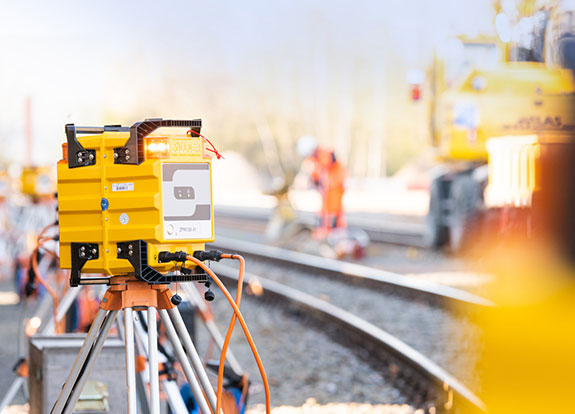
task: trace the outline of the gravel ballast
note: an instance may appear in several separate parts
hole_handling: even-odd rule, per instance
[[[345,403],[391,404],[404,405],[408,402],[398,389],[379,372],[375,372],[369,364],[356,356],[353,351],[335,342],[299,317],[268,302],[263,304],[257,297],[245,295],[241,305],[242,312],[255,340],[267,373],[271,389],[271,398],[273,407],[285,406],[300,407],[313,397],[315,404],[323,405],[334,402]],[[264,402],[263,389],[258,369],[248,345],[238,324],[231,342],[231,348],[244,370],[248,372],[253,385],[250,394],[250,406]],[[217,324],[224,336],[231,316],[231,309],[220,291],[216,291],[217,297],[212,304]],[[200,353],[204,356],[209,341],[205,329],[199,324],[197,335]],[[219,352],[214,352],[211,358],[219,358]]]
[[[314,276],[299,268],[277,265],[249,257],[247,267],[249,273],[262,276],[308,293],[357,315],[400,339],[432,360],[477,393],[480,389],[479,376],[475,368],[479,356],[481,340],[481,330],[465,315],[421,301],[347,283],[337,280]]]

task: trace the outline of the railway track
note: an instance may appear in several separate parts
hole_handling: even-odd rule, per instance
[[[425,248],[424,237],[424,224],[422,219],[418,217],[368,214],[347,214],[347,220],[349,228],[359,228],[365,231],[373,242]],[[232,208],[220,206],[215,208],[215,218],[218,226],[238,228],[238,226],[247,230],[261,232],[263,233],[272,213],[270,209],[262,209],[236,207]],[[313,228],[317,220],[314,213],[298,211],[296,215],[296,222],[306,227]]]
[[[444,338],[429,332],[437,328],[433,321],[449,320],[448,324],[455,333],[467,329],[451,312],[455,308],[469,310],[492,306],[489,301],[466,292],[417,280],[412,280],[387,272],[283,250],[268,246],[228,239],[219,238],[215,247],[244,254],[248,257],[248,269],[256,270],[247,274],[246,283],[259,294],[258,298],[275,305],[280,304],[314,321],[316,328],[324,330],[336,340],[343,342],[361,356],[368,359],[373,368],[384,371],[402,391],[419,406],[435,407],[440,411],[481,412],[484,408],[482,403],[469,387],[426,355],[431,352],[438,360],[435,347],[443,348]],[[230,281],[235,281],[236,270],[214,263],[214,270]],[[406,328],[414,328],[410,335],[400,331]],[[446,352],[458,354],[457,349]],[[423,318],[423,322],[414,322],[419,318]],[[391,330],[384,329],[391,324]],[[413,307],[417,311],[407,311]]]
[[[459,309],[475,309],[494,305],[489,300],[457,288],[441,285],[420,279],[412,278],[386,271],[352,263],[329,259],[308,254],[287,250],[272,246],[219,236],[212,246],[223,250],[236,252],[265,262],[296,268],[306,272],[311,275],[341,281],[358,286],[381,291],[387,291],[414,299],[423,300],[446,307],[453,307]]]
[[[245,284],[250,286],[249,292],[257,292],[257,299],[270,306],[283,306],[306,320],[307,325],[322,331],[336,342],[342,344],[384,376],[401,392],[408,404],[418,408],[430,409],[434,407],[437,413],[445,412],[464,413],[484,413],[484,406],[480,399],[463,384],[428,358],[386,331],[345,310],[306,293],[266,278],[247,272]],[[227,282],[237,283],[236,269],[218,263],[213,269]],[[297,362],[293,361],[292,367],[297,368]],[[338,368],[346,370],[347,364]]]

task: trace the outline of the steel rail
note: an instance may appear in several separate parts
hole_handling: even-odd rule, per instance
[[[417,222],[394,220],[391,215],[386,215],[382,217],[366,217],[359,215],[350,214],[346,219],[349,226],[359,228],[365,231],[369,236],[372,241],[376,242],[406,246],[425,248],[424,234],[425,228],[423,222]],[[225,225],[231,220],[237,221],[250,222],[260,229],[267,223],[271,216],[271,209],[259,208],[253,208],[229,207],[219,206],[215,208],[215,214],[216,220],[221,219]],[[296,211],[296,221],[301,224],[313,228],[316,224],[317,219],[313,212]]]
[[[439,300],[449,306],[480,307],[490,307],[494,305],[491,301],[463,290],[408,276],[398,274],[357,264],[330,259],[271,246],[219,236],[216,241],[210,246],[224,250],[236,252],[289,266],[296,266],[306,269],[312,275],[322,275],[372,287],[392,288],[427,297],[435,300]]]
[[[311,295],[268,279],[246,272],[244,284],[248,286],[258,285],[258,298],[267,299],[272,299],[274,304],[282,303],[291,307],[295,306],[309,316],[313,316],[321,321],[335,324],[349,333],[344,337],[353,338],[354,343],[364,349],[372,350],[369,356],[386,360],[383,365],[391,359],[404,365],[410,373],[414,373],[419,379],[418,383],[430,384],[433,389],[434,401],[442,405],[442,411],[469,413],[485,413],[485,405],[474,393],[454,377],[425,356],[389,333],[365,320],[345,310]],[[231,267],[214,262],[213,267],[217,274],[228,281],[237,282],[237,270]],[[421,385],[417,388],[422,392],[427,392],[426,387]],[[339,337],[344,338],[339,329]],[[321,324],[326,328],[328,324]]]

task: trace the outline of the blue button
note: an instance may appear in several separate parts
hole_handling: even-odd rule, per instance
[[[102,198],[101,203],[101,207],[102,211],[106,211],[108,209],[109,205],[109,203],[107,199],[106,198]]]

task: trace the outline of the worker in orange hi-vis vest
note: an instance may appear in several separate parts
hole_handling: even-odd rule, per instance
[[[314,236],[320,238],[325,238],[333,229],[345,228],[345,224],[343,214],[343,197],[345,189],[346,169],[337,159],[333,151],[316,147],[312,154],[305,161],[312,166],[310,175],[313,182],[321,194],[322,204],[317,227],[314,232]]]
[[[335,229],[342,229],[346,227],[343,215],[343,197],[345,189],[346,169],[336,158],[334,151],[324,148],[319,147],[315,138],[311,136],[303,136],[298,140],[297,147],[298,153],[305,158],[301,168],[310,176],[311,180],[320,193],[322,202],[321,210],[318,215],[318,225],[314,232],[314,237],[319,238],[325,238]]]

